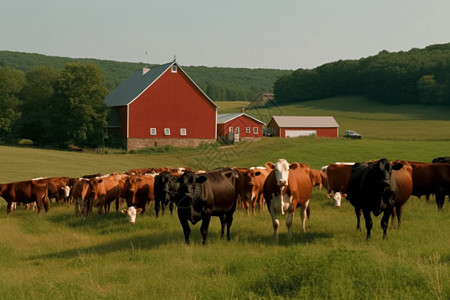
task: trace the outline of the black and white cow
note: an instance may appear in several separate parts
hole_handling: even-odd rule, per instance
[[[237,185],[238,183],[238,173],[234,170],[230,168],[224,168],[200,174],[195,174],[191,172],[184,173],[179,179],[180,186],[175,197],[175,203],[178,209],[178,216],[183,229],[186,244],[189,244],[189,239],[191,230],[188,222],[195,224],[201,220],[202,224],[200,229],[203,237],[203,244],[206,244],[209,225],[211,216],[216,216],[220,218],[221,226],[221,237],[223,237],[225,225],[227,225],[227,239],[230,240],[230,229],[233,219],[238,193]]]
[[[356,163],[353,166],[350,181],[347,192],[347,198],[355,208],[355,212],[357,219],[357,226],[359,227],[361,210],[365,219],[367,234],[366,238],[369,239],[371,235],[371,231],[373,224],[371,217],[371,212],[376,216],[384,212],[381,222],[381,226],[383,230],[383,238],[386,238],[388,223],[389,218],[392,212],[393,206],[393,198],[396,191],[397,185],[395,181],[395,177],[391,176],[393,170],[399,170],[403,167],[402,163],[391,164],[388,160],[383,158],[377,161]]]

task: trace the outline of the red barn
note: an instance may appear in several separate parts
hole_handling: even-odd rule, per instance
[[[242,141],[249,140],[254,140],[262,138],[263,134],[263,130],[262,126],[266,124],[265,123],[244,113],[229,113],[225,114],[218,114],[217,119],[217,131],[219,137],[224,137],[228,136],[232,134],[240,138],[238,139]]]
[[[174,60],[173,62],[151,68],[145,68],[141,71],[136,71],[106,97],[105,102],[107,106],[112,108],[112,115],[115,122],[109,124],[107,131],[109,136],[114,133],[119,134],[122,139],[126,140],[126,149],[131,150],[146,147],[166,145],[185,146],[197,146],[203,143],[215,142],[217,137],[216,126],[217,107],[214,103],[181,68]]]
[[[312,135],[322,137],[337,138],[339,125],[333,117],[329,116],[273,116],[267,127],[272,129],[273,136],[286,137],[310,136]]]

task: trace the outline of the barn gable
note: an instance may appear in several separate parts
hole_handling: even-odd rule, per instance
[[[219,114],[217,117],[217,128],[218,136],[230,138],[229,135],[238,134],[233,140],[238,136],[240,140],[253,140],[261,138],[263,134],[262,126],[266,124],[265,123],[253,117],[242,112],[243,113],[235,113]]]
[[[217,136],[216,122],[217,106],[178,65],[174,60],[173,62],[141,71],[137,71],[132,74],[105,98],[105,104],[115,110],[118,116],[113,119],[120,121],[120,129],[115,128],[115,133],[119,131],[122,138],[126,140],[128,150],[152,146],[169,145],[184,146],[197,146],[202,143],[214,142]]]

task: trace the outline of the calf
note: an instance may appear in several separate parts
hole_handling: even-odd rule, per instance
[[[152,175],[132,175],[125,179],[124,188],[124,193],[127,204],[127,208],[133,206],[141,209],[141,213],[145,213],[145,206],[152,201],[154,201],[154,185],[155,177]]]
[[[309,216],[309,202],[312,192],[312,184],[310,174],[310,168],[305,164],[294,163],[290,164],[284,159],[279,159],[275,165],[271,164],[272,170],[267,177],[264,184],[263,191],[264,197],[271,216],[274,230],[274,240],[278,241],[278,233],[279,221],[277,215],[279,213],[283,214],[288,213],[286,220],[286,225],[288,229],[288,237],[292,236],[291,228],[293,220],[297,207],[301,205],[302,230],[306,232],[306,217]]]
[[[351,178],[348,187],[347,198],[354,207],[357,220],[357,229],[360,225],[360,213],[362,210],[365,221],[367,233],[366,239],[370,239],[373,223],[371,217],[371,212],[376,216],[384,212],[381,222],[381,226],[383,230],[383,239],[385,239],[387,234],[388,221],[393,209],[393,202],[395,198],[395,194],[398,192],[397,188],[396,177],[391,175],[393,170],[399,170],[404,166],[400,162],[393,165],[386,159],[381,159],[377,161],[369,162],[355,163],[352,168]]]
[[[38,209],[38,213],[39,215],[43,205],[46,213],[48,210],[48,189],[47,182],[41,178],[36,180],[32,180],[16,182],[5,184],[0,184],[0,196],[6,200],[7,204],[7,213],[11,213],[11,208],[14,202],[20,202],[26,204],[36,202]]]
[[[195,174],[191,172],[187,172],[182,175],[179,180],[180,185],[175,198],[179,220],[183,229],[186,244],[189,244],[189,239],[191,230],[188,222],[195,224],[201,220],[202,224],[200,229],[203,239],[203,244],[207,243],[207,235],[211,216],[215,216],[219,217],[221,224],[221,237],[223,237],[225,225],[227,226],[227,239],[230,240],[230,229],[233,219],[238,193],[237,194],[238,175],[236,171],[230,168],[224,168],[201,174]]]

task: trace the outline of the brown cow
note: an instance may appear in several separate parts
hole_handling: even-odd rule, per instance
[[[242,168],[233,168],[238,172],[239,176],[238,183],[238,190],[239,198],[242,204],[245,209],[248,216],[249,216],[249,207],[251,204],[252,210],[252,215],[255,215],[255,208],[258,203],[261,213],[264,205],[263,190],[264,182],[267,176],[271,170],[260,168],[252,168],[248,169]]]
[[[142,209],[142,213],[144,213],[146,204],[154,200],[154,188],[155,176],[151,175],[132,175],[125,179],[124,188],[124,193],[127,204],[127,208],[133,206]]]
[[[87,217],[89,214],[89,202],[86,196],[88,194],[89,186],[89,180],[85,178],[78,178],[73,184],[69,201],[74,203],[75,209],[75,216],[81,215]]]
[[[264,197],[271,215],[274,229],[274,239],[278,242],[278,233],[279,221],[277,215],[279,213],[283,214],[288,213],[286,221],[286,225],[288,229],[288,237],[292,236],[291,227],[297,206],[301,206],[302,229],[306,232],[306,217],[309,216],[309,202],[312,192],[312,183],[310,177],[310,168],[305,164],[294,163],[290,164],[284,159],[279,159],[275,165],[273,165],[273,169],[266,178],[263,190]]]
[[[327,179],[327,193],[328,198],[333,199],[336,207],[340,207],[342,197],[346,198],[348,185],[351,177],[351,172],[353,163],[335,163],[321,169],[326,169]]]
[[[40,179],[32,180],[16,182],[5,184],[0,184],[0,196],[4,198],[8,204],[7,207],[7,213],[11,213],[11,207],[13,202],[21,202],[25,204],[36,202],[38,209],[38,214],[39,214],[43,205],[46,213],[48,210],[48,192],[47,181]]]
[[[61,201],[67,200],[69,198],[70,190],[69,181],[69,177],[51,177],[49,178],[44,178],[45,181],[47,181],[48,189],[48,194],[49,200],[53,198],[55,199],[56,203],[58,203]]]
[[[311,179],[313,186],[318,186],[320,191],[324,185],[326,186],[327,181],[327,177],[326,173],[316,169],[310,169],[310,173]]]
[[[432,163],[414,162],[408,161],[412,167],[413,188],[412,195],[419,197],[426,195],[435,194],[438,209],[442,209],[446,195],[450,195],[450,164],[444,163]]]
[[[111,201],[115,201],[116,208],[116,212],[118,212],[119,208],[120,191],[119,180],[125,175],[117,173],[114,174],[91,178],[89,181],[89,187],[88,198],[89,202],[88,211],[88,215],[90,215],[92,211],[92,206],[99,207],[98,213],[101,214],[104,207],[105,213],[109,213]]]
[[[402,163],[403,167],[399,170],[393,170],[391,176],[395,179],[391,181],[397,183],[397,189],[394,188],[393,204],[392,223],[393,224],[395,216],[397,217],[398,226],[400,229],[401,223],[401,218],[403,206],[410,197],[412,193],[413,189],[412,171],[412,167],[407,161],[400,160],[391,162],[392,166],[398,163]]]

